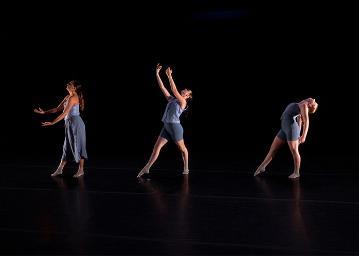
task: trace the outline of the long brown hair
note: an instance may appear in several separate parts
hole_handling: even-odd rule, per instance
[[[77,80],[73,80],[69,83],[72,83],[75,88],[77,94],[79,98],[79,102],[81,111],[83,111],[85,106],[85,102],[83,92],[82,86]]]

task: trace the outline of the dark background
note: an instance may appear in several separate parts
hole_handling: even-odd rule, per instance
[[[232,1],[176,1],[96,3],[64,2],[14,4],[2,7],[1,56],[1,162],[51,161],[60,159],[63,139],[63,124],[59,123],[52,127],[42,128],[39,121],[52,120],[55,116],[43,117],[32,113],[33,108],[40,106],[45,109],[56,106],[66,94],[64,84],[71,79],[78,79],[86,89],[87,106],[83,116],[87,130],[89,163],[103,160],[124,161],[135,158],[134,166],[139,167],[145,163],[162,126],[161,118],[166,102],[157,86],[154,71],[156,63],[161,62],[164,66],[171,65],[178,88],[189,88],[193,90],[194,101],[191,110],[183,120],[186,141],[194,168],[212,167],[224,160],[228,168],[238,162],[253,167],[260,161],[280,126],[280,114],[288,103],[310,97],[316,98],[319,104],[318,112],[312,116],[307,142],[300,148],[305,159],[320,159],[316,163],[329,166],[332,159],[352,159],[356,154],[356,121],[357,113],[356,92],[357,19],[354,7],[339,1],[331,3]],[[175,147],[171,145],[162,158],[175,159]]]

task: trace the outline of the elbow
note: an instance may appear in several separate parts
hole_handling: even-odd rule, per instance
[[[176,87],[175,86],[171,86],[171,89],[174,94],[179,94],[179,93]]]

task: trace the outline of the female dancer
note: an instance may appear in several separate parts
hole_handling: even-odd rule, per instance
[[[280,147],[281,147],[286,141],[288,145],[294,160],[294,169],[293,173],[288,177],[292,179],[300,177],[299,171],[300,167],[301,159],[298,148],[300,144],[305,142],[307,134],[309,127],[309,114],[314,114],[319,106],[313,98],[309,98],[297,103],[290,103],[286,108],[283,113],[281,117],[281,129],[276,136],[273,141],[270,149],[267,155],[255,172],[254,176],[264,172],[266,167],[272,160],[275,154]],[[302,135],[300,135],[302,123],[303,123],[303,128]]]
[[[73,177],[77,178],[84,175],[84,159],[87,159],[85,126],[79,111],[84,109],[84,100],[80,85],[77,81],[73,80],[66,84],[66,89],[68,94],[59,105],[55,108],[45,111],[40,108],[34,110],[35,113],[42,114],[48,114],[63,111],[53,122],[42,122],[42,126],[50,126],[55,124],[63,119],[65,120],[65,138],[63,146],[63,154],[59,165],[55,172],[50,175],[55,176],[61,175],[68,160],[72,158],[79,164],[78,171]]]
[[[174,81],[172,75],[172,70],[169,66],[166,70],[166,74],[169,80],[171,90],[174,96],[175,97],[171,96],[167,89],[165,87],[162,81],[159,73],[162,67],[159,63],[156,68],[156,76],[158,84],[162,92],[166,98],[168,102],[164,114],[162,118],[164,125],[156,142],[153,151],[149,160],[142,170],[138,173],[137,177],[139,178],[144,174],[148,174],[151,167],[154,163],[158,157],[161,149],[169,140],[173,140],[177,145],[181,152],[184,166],[183,174],[189,174],[188,163],[188,151],[185,145],[183,138],[183,129],[180,123],[180,116],[186,108],[187,104],[187,100],[192,99],[192,91],[188,89],[185,89],[180,92],[179,93],[177,89]]]

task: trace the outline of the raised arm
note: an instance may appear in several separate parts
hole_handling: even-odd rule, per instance
[[[300,109],[302,122],[302,128],[303,126],[301,137],[299,139],[299,143],[304,143],[306,139],[307,134],[309,129],[309,115],[308,108],[307,104],[301,104],[299,105]]]
[[[170,83],[170,87],[173,94],[178,100],[182,109],[185,109],[187,103],[185,98],[183,97],[182,96],[178,91],[172,76],[172,70],[169,66],[166,70],[166,74],[168,78]]]
[[[163,83],[159,73],[162,67],[160,64],[157,64],[156,69],[156,78],[159,86],[162,92],[168,101],[169,100],[172,98],[172,97],[168,91],[165,87]]]
[[[40,107],[36,109],[34,109],[34,112],[38,114],[49,114],[56,113],[62,110],[63,110],[64,106],[64,104],[68,98],[70,96],[66,96],[60,104],[55,108],[50,109],[48,110],[44,110],[41,108]]]
[[[65,117],[69,112],[74,105],[78,103],[78,100],[76,96],[71,96],[68,100],[68,102],[62,114],[59,115],[54,121],[50,122],[42,122],[42,126],[48,126],[53,125],[60,121],[64,119]]]

